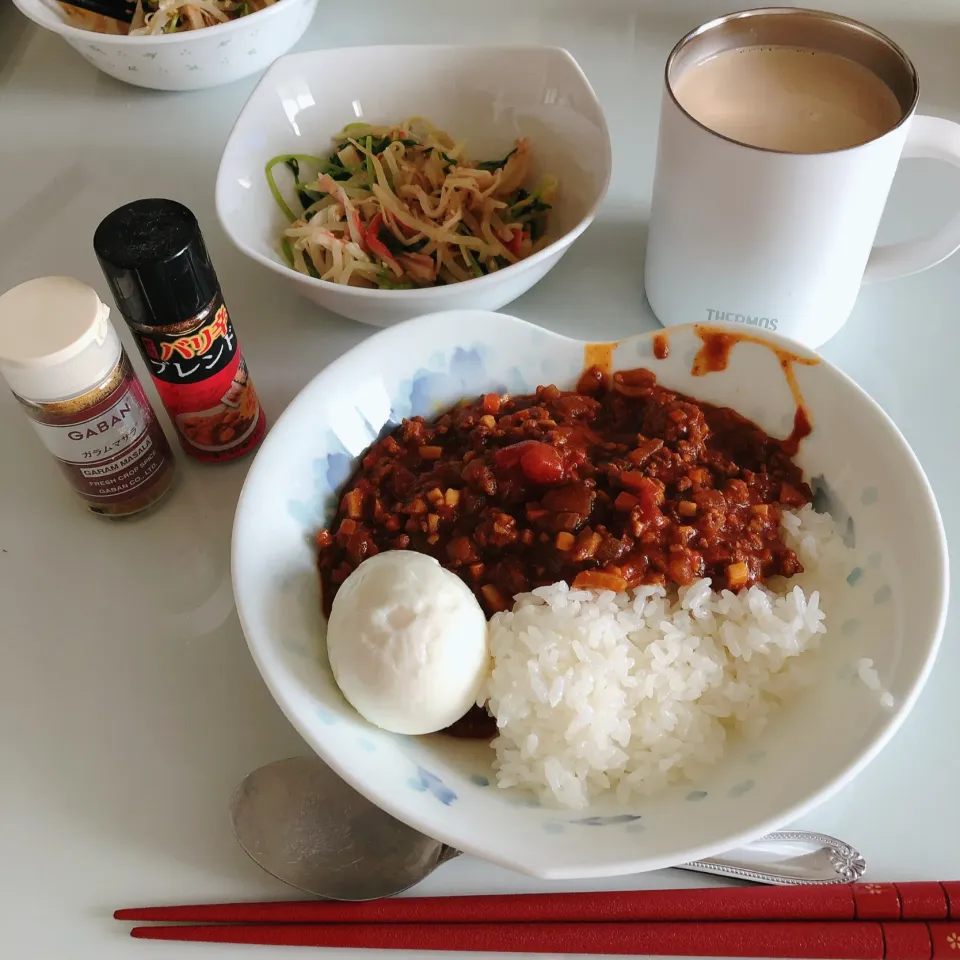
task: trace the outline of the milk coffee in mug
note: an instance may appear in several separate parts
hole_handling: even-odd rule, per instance
[[[727,323],[776,331],[815,348],[837,333],[851,312],[862,283],[912,274],[940,262],[960,247],[960,214],[931,237],[885,246],[874,246],[876,233],[898,163],[902,157],[930,157],[960,165],[960,124],[916,114],[919,80],[910,59],[894,42],[866,25],[831,13],[793,8],[764,8],[727,15],[697,28],[680,41],[667,59],[645,273],[646,292],[652,309],[664,327],[689,322]]]

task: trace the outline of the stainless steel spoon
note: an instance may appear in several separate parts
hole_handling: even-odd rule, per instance
[[[369,900],[397,894],[417,884],[443,863],[459,855],[459,851],[426,836],[390,816],[352,789],[317,757],[296,757],[268,764],[250,773],[235,790],[229,807],[236,839],[254,862],[281,881],[310,894],[332,900],[351,901]],[[756,843],[723,856],[680,865],[681,869],[770,884],[837,883],[861,879],[866,863],[852,846],[830,837],[816,833],[790,832],[769,835]]]

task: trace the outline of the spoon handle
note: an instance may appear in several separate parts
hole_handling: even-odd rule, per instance
[[[678,865],[677,869],[772,885],[832,884],[853,882],[862,879],[866,870],[865,861],[854,847],[828,835],[803,831],[774,832],[750,844],[719,856]],[[461,855],[456,849],[444,844],[437,860],[437,866]]]
[[[849,883],[859,880],[864,876],[866,869],[865,861],[855,848],[844,842],[824,834],[801,831],[789,831],[772,833],[746,846],[719,856],[679,865],[679,869],[766,884],[788,885]]]

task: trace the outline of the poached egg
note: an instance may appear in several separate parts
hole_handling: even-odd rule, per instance
[[[367,720],[386,731],[416,736],[442,730],[461,718],[476,703],[491,668],[484,611],[465,582],[427,555],[405,550],[382,552],[363,561],[345,580],[334,598],[327,630],[327,650],[333,674],[345,698]]]

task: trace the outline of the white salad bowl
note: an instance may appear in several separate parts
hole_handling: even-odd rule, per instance
[[[730,738],[724,756],[700,779],[675,784],[658,795],[620,807],[612,799],[578,811],[541,806],[530,794],[497,788],[490,745],[437,735],[410,738],[384,732],[363,720],[340,695],[326,660],[313,534],[332,518],[339,490],[361,454],[385,427],[411,415],[433,416],[457,400],[490,391],[530,392],[542,383],[571,388],[584,365],[585,345],[499,313],[459,312],[418,318],[366,340],[317,375],[282,414],[255,457],[239,501],[233,535],[233,583],[239,615],[253,658],[283,712],[320,757],[355,788],[393,816],[461,850],[528,874],[552,878],[595,877],[651,870],[717,854],[793,821],[853,779],[890,739],[914,704],[934,662],[947,610],[947,550],[938,508],[920,465],[892,421],[858,386],[827,362],[791,366],[814,428],[800,446],[798,461],[817,493],[816,506],[829,509],[857,559],[837,585],[827,616],[828,634],[809,662],[816,681],[781,708],[756,740]],[[612,368],[650,367],[662,383],[705,401],[731,406],[777,437],[790,431],[796,407],[773,346],[817,356],[774,335],[751,331],[754,339],[735,343],[726,370],[695,377],[690,368],[702,343],[694,326],[671,328],[668,358],[654,359],[652,333],[629,338],[616,345]],[[865,660],[871,660],[877,676],[861,680]]]
[[[582,71],[566,50],[546,47],[385,46],[312,51],[284,56],[268,70],[242,110],[224,149],[216,184],[216,208],[225,233],[244,254],[284,278],[303,295],[331,311],[365,323],[385,326],[426,313],[454,309],[497,309],[519,297],[545,276],[591,223],[606,192],[611,170],[611,146],[602,108]],[[281,154],[328,155],[334,135],[352,121],[391,125],[413,115],[423,116],[457,140],[465,140],[468,156],[477,161],[503,157],[521,135],[532,141],[531,185],[550,173],[560,181],[547,233],[548,245],[526,259],[490,275],[450,285],[410,290],[384,290],[346,286],[297,273],[283,258],[280,245],[282,232],[289,224],[269,191],[264,169],[269,158]]]
[[[267,8],[235,20],[203,29],[156,36],[129,36],[97,33],[74,26],[53,0],[13,0],[21,12],[38,25],[59,35],[94,67],[115,78],[133,85],[159,90],[182,91],[213,87],[229,83],[262,70],[287,51],[301,38],[316,12],[318,0],[281,0]]]

